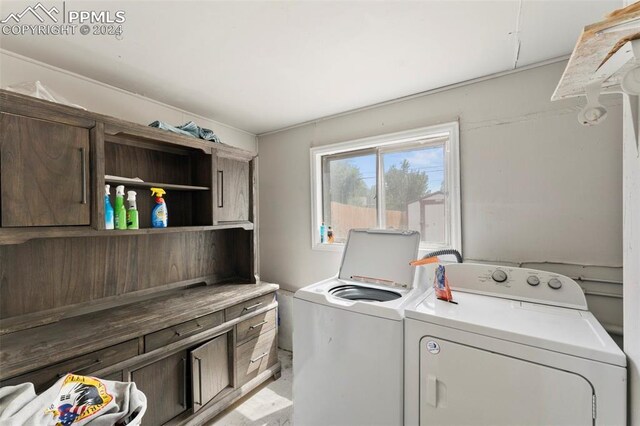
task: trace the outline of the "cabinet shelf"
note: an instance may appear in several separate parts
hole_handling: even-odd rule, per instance
[[[126,179],[105,178],[105,183],[119,185],[123,185],[127,187],[144,188],[153,188],[151,187],[161,188],[166,190],[183,191],[206,191],[210,190],[210,187],[202,186],[184,185],[164,183],[150,182],[133,181]]]
[[[180,226],[164,228],[146,228],[135,230],[98,230],[88,227],[62,227],[40,228],[17,228],[13,229],[7,228],[0,230],[0,245],[13,244],[19,244],[33,239],[48,238],[53,238],[94,237],[110,237],[140,235],[148,235],[187,232],[196,232],[211,231],[227,229],[234,229],[254,230],[253,222],[243,221],[238,222],[226,222],[215,225],[201,226]]]

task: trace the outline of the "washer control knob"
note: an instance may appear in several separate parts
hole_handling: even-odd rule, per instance
[[[502,270],[495,270],[492,274],[492,279],[496,282],[501,283],[507,280],[507,274]]]
[[[562,287],[562,283],[559,279],[555,278],[551,278],[548,282],[548,286],[556,290],[561,288]]]
[[[534,275],[528,276],[527,283],[531,286],[538,286],[540,283],[540,281],[538,277]]]

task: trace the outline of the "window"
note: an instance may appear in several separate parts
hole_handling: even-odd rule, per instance
[[[320,147],[311,149],[312,189],[312,242],[315,249],[340,249],[347,238],[349,230],[353,228],[375,228],[413,230],[421,232],[421,249],[461,248],[460,216],[458,134],[458,122]],[[323,224],[331,229],[332,242],[321,242],[321,228]]]

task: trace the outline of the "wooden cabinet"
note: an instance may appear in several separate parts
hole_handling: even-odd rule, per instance
[[[67,372],[95,375],[104,379],[134,381],[149,399],[144,425],[157,425],[175,421],[204,422],[223,410],[280,370],[272,347],[277,337],[275,285],[262,285],[257,274],[257,243],[255,194],[257,153],[193,138],[46,101],[0,90],[0,339],[0,385],[31,381],[41,391]],[[105,230],[104,184],[119,185],[138,191],[139,230]],[[151,229],[150,218],[154,204],[148,187],[164,187],[169,213],[169,228]],[[121,179],[139,177],[143,182]],[[261,355],[268,346],[269,354]]]
[[[59,379],[68,373],[87,375],[138,355],[138,344],[136,340],[131,340],[126,342],[84,355],[34,371],[9,379],[2,381],[0,385],[5,386],[10,385],[14,385],[27,382],[33,383],[37,393],[42,392],[51,386]],[[111,380],[117,380],[110,377],[102,377]],[[122,377],[121,371],[119,376]]]
[[[224,322],[224,313],[221,311],[208,315],[167,328],[154,333],[144,336],[145,348],[145,352],[149,352],[159,348],[186,338],[192,335],[220,325]]]
[[[254,378],[271,366],[277,363],[277,328],[276,329],[263,333],[247,342],[240,345],[236,348],[237,376],[237,381],[238,385],[242,385]]]
[[[216,216],[218,222],[241,221],[249,221],[250,193],[250,165],[248,161],[233,159],[219,156],[217,159],[217,168],[216,181],[217,185]]]
[[[132,372],[131,377],[136,386],[143,391],[147,398],[147,410],[144,416],[144,424],[151,426],[162,425],[175,417],[187,409],[187,371],[188,355],[186,351],[181,351]]]
[[[242,316],[251,314],[258,310],[263,308],[275,302],[275,293],[270,293],[259,297],[254,298],[233,306],[229,308],[225,309],[225,320],[228,321]]]
[[[237,343],[240,344],[245,342],[263,333],[271,330],[276,327],[277,315],[276,309],[272,309],[262,314],[257,315],[253,317],[243,321],[236,326]]]
[[[0,113],[0,187],[2,227],[90,225],[90,181],[88,165],[89,159],[89,129],[6,113]]]
[[[194,412],[200,409],[230,384],[230,378],[229,369],[230,365],[229,346],[230,335],[226,333],[211,340],[195,349],[191,352],[193,397],[193,406]]]

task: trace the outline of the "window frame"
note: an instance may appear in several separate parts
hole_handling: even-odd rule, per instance
[[[370,151],[378,152],[376,172],[378,193],[384,195],[384,189],[380,186],[383,182],[382,169],[382,154],[399,150],[405,150],[414,141],[417,147],[444,138],[449,139],[445,144],[445,178],[446,194],[449,198],[450,202],[448,221],[450,240],[450,245],[420,243],[420,251],[426,251],[449,248],[461,251],[461,219],[459,132],[459,125],[458,121],[446,123],[409,130],[358,139],[316,147],[310,148],[311,184],[311,242],[313,250],[328,251],[342,251],[345,243],[336,243],[328,244],[320,243],[319,228],[323,218],[323,186],[324,182],[323,169],[323,157],[339,154],[351,154]],[[381,207],[384,200],[377,196],[376,203],[378,222],[384,224],[384,219]],[[427,138],[428,142],[420,142]]]

